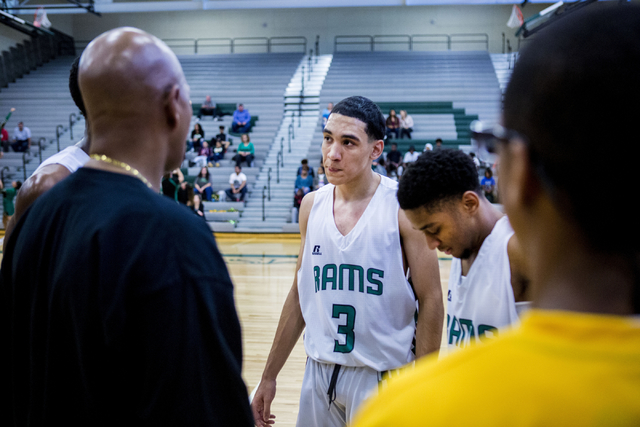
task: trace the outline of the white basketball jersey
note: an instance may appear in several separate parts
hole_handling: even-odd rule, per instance
[[[449,350],[467,347],[473,340],[478,339],[482,342],[496,337],[501,329],[519,321],[513,292],[507,246],[509,240],[514,233],[506,216],[503,216],[495,225],[490,235],[486,237],[466,277],[461,276],[461,259],[452,258],[448,290],[447,321],[447,339]]]
[[[76,145],[72,145],[46,159],[39,165],[34,174],[40,171],[44,167],[53,164],[59,164],[67,168],[72,173],[84,165],[90,158],[83,150]]]
[[[308,221],[305,245],[298,277],[298,289],[301,308],[306,325],[304,342],[307,355],[319,362],[339,364],[352,367],[367,366],[378,371],[394,369],[413,360],[412,345],[415,329],[416,300],[412,289],[405,276],[398,220],[397,183],[383,176],[369,204],[354,228],[344,237],[335,226],[333,211],[335,185],[328,184],[316,191],[314,202]]]

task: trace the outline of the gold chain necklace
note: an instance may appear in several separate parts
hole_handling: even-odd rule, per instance
[[[132,167],[126,163],[113,159],[103,154],[93,154],[89,156],[95,160],[107,163],[121,168],[127,171],[140,180],[151,189],[153,188],[150,182],[136,169]]]

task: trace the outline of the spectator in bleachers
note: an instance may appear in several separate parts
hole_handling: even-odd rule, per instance
[[[22,184],[20,181],[12,181],[11,187],[5,189],[2,181],[0,181],[0,189],[2,193],[3,197],[3,217],[2,219],[5,230],[9,221],[14,214],[15,209],[14,204],[14,200],[18,191]]]
[[[477,170],[478,169],[480,168],[480,162],[475,153],[471,152],[470,151],[469,155],[472,159]]]
[[[249,167],[251,167],[254,159],[255,152],[253,144],[250,141],[249,134],[242,134],[241,139],[241,143],[238,148],[236,156],[232,159],[236,162],[236,166],[240,166],[243,161],[246,162]]]
[[[223,151],[223,155],[227,153],[226,152],[228,148],[232,143],[230,139],[228,139],[226,134],[225,133],[225,128],[222,124],[220,127],[219,125],[219,131],[220,133],[215,136],[215,140],[221,142],[224,149]],[[212,140],[212,144],[209,145],[215,146],[215,144],[213,144],[213,138]]]
[[[218,116],[216,107],[213,103],[210,95],[206,95],[205,102],[201,105],[200,110],[198,114],[198,119],[201,119],[203,115],[209,115],[213,117],[215,120],[216,116]]]
[[[301,161],[301,165],[298,169],[297,174],[298,176],[301,175],[303,167],[306,166],[308,167],[309,175],[313,178],[315,178],[315,175],[313,170],[309,167],[308,166],[308,159],[302,159]]]
[[[409,149],[405,154],[403,159],[403,163],[405,166],[417,160],[421,153],[415,151],[415,147],[414,145],[410,145]]]
[[[188,206],[193,204],[194,188],[186,181],[182,181],[178,189],[177,196],[178,202]]]
[[[402,154],[397,148],[397,143],[392,143],[390,151],[387,154],[385,163],[386,165],[387,176],[391,177],[392,172],[395,172],[397,177],[401,176],[402,158]]]
[[[486,168],[484,177],[481,181],[481,186],[483,190],[485,196],[489,202],[494,203],[495,199],[494,195],[496,184],[491,168]]]
[[[234,173],[230,174],[229,183],[231,187],[225,191],[227,198],[233,201],[244,201],[247,190],[246,183],[247,185],[247,179],[246,175],[242,171],[242,167],[236,164]]]
[[[328,181],[326,177],[325,171],[323,166],[319,166],[317,171],[317,175],[314,179],[314,181],[313,185],[316,190],[322,187],[328,183]]]
[[[204,141],[205,133],[200,124],[196,123],[192,132],[191,131],[191,135],[188,146],[188,150],[192,148],[195,152],[199,152],[199,151],[202,146],[202,142]]]
[[[305,194],[303,190],[301,189],[297,189],[294,196],[294,201],[292,209],[292,223],[298,223],[299,211],[299,209]]]
[[[14,130],[13,139],[14,141],[11,146],[14,152],[25,152],[30,148],[31,144],[31,132],[29,128],[24,126],[23,122],[19,122],[17,127]]]
[[[424,148],[423,152],[432,151],[433,149],[433,145],[430,143],[426,143]]]
[[[191,207],[195,214],[203,218],[204,219],[205,218],[204,209],[204,205],[199,194],[194,194],[193,201],[193,203]]]
[[[391,109],[388,116],[386,120],[386,132],[387,138],[392,138],[399,139],[400,131],[400,119],[396,114],[395,110]]]
[[[309,174],[309,168],[306,164],[302,168],[301,174],[296,177],[295,186],[294,188],[296,192],[300,189],[302,189],[304,194],[306,194],[313,190],[313,178]]]
[[[7,123],[15,109],[16,108],[11,108],[10,111],[0,125],[0,132],[1,136],[0,140],[2,145],[2,151],[4,152],[8,152],[9,150],[9,136],[8,132],[5,128],[6,123]],[[0,156],[1,158],[1,153]]]
[[[387,176],[387,174],[385,164],[385,153],[383,152],[379,157],[372,162],[372,170],[377,173],[383,176]]]
[[[323,131],[326,124],[333,108],[333,103],[329,102],[331,103],[328,103],[327,108],[324,109],[322,113],[322,125]]]
[[[233,113],[232,132],[247,133],[251,130],[251,116],[248,110],[245,110],[243,104],[239,104],[237,110]]]
[[[194,190],[195,194],[203,194],[205,200],[210,202],[213,189],[212,187],[210,174],[208,168],[202,167],[199,173],[194,182]]]
[[[213,149],[212,150],[212,154],[210,158],[210,162],[216,167],[220,167],[220,161],[223,160],[225,150],[220,140],[215,140],[215,145]]]
[[[207,141],[203,141],[202,146],[198,152],[198,155],[192,161],[199,167],[205,167],[212,157],[213,152],[209,145]]]
[[[441,150],[442,148],[443,140],[441,138],[437,138],[435,141],[435,146],[434,150]]]
[[[181,184],[184,180],[184,176],[181,170],[178,168],[171,172],[171,173],[164,176],[161,184],[162,194],[176,201],[178,200],[178,190]]]
[[[412,117],[408,115],[405,110],[400,110],[400,124],[401,128],[400,139],[404,139],[405,135],[408,139],[412,139],[411,134],[413,130],[414,123]]]

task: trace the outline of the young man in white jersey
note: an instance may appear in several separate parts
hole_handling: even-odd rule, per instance
[[[3,250],[6,246],[10,235],[20,218],[33,203],[43,194],[86,163],[89,159],[88,152],[90,147],[89,126],[86,121],[84,138],[76,144],[67,148],[43,161],[34,172],[23,184],[15,200],[15,212],[7,225],[3,242]],[[71,95],[76,105],[86,119],[86,113],[78,83],[78,67],[80,56],[72,63],[69,79],[69,87]]]
[[[437,248],[449,255],[453,256],[447,293],[447,342],[450,350],[465,347],[477,340],[484,341],[497,336],[500,330],[518,321],[518,305],[526,305],[527,291],[516,241],[507,217],[486,199],[479,184],[477,169],[472,159],[462,151],[445,149],[425,153],[408,168],[399,185],[398,200],[406,215],[416,229],[424,233],[430,248]]]
[[[323,132],[323,163],[329,184],[305,197],[300,208],[301,248],[293,285],[284,305],[271,352],[252,404],[256,425],[263,426],[273,423],[270,407],[276,393],[276,378],[306,325],[304,343],[308,357],[300,400],[298,426],[343,426],[351,420],[361,402],[375,392],[384,371],[395,369],[440,348],[443,317],[443,300],[435,251],[428,248],[423,235],[412,228],[396,201],[397,183],[373,172],[370,164],[382,154],[385,124],[383,115],[374,103],[364,97],[350,97],[334,106]],[[415,355],[411,350],[415,332]],[[409,269],[412,284],[405,278]],[[416,327],[416,300],[418,309]]]

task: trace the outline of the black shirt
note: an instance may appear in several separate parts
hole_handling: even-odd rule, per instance
[[[167,425],[174,426],[253,426],[246,388],[241,378],[242,351],[240,326],[234,304],[232,284],[209,227],[185,207],[155,193],[133,176],[82,168],[38,199],[22,218],[12,234],[2,264],[0,291],[1,374],[0,425],[127,426]]]

